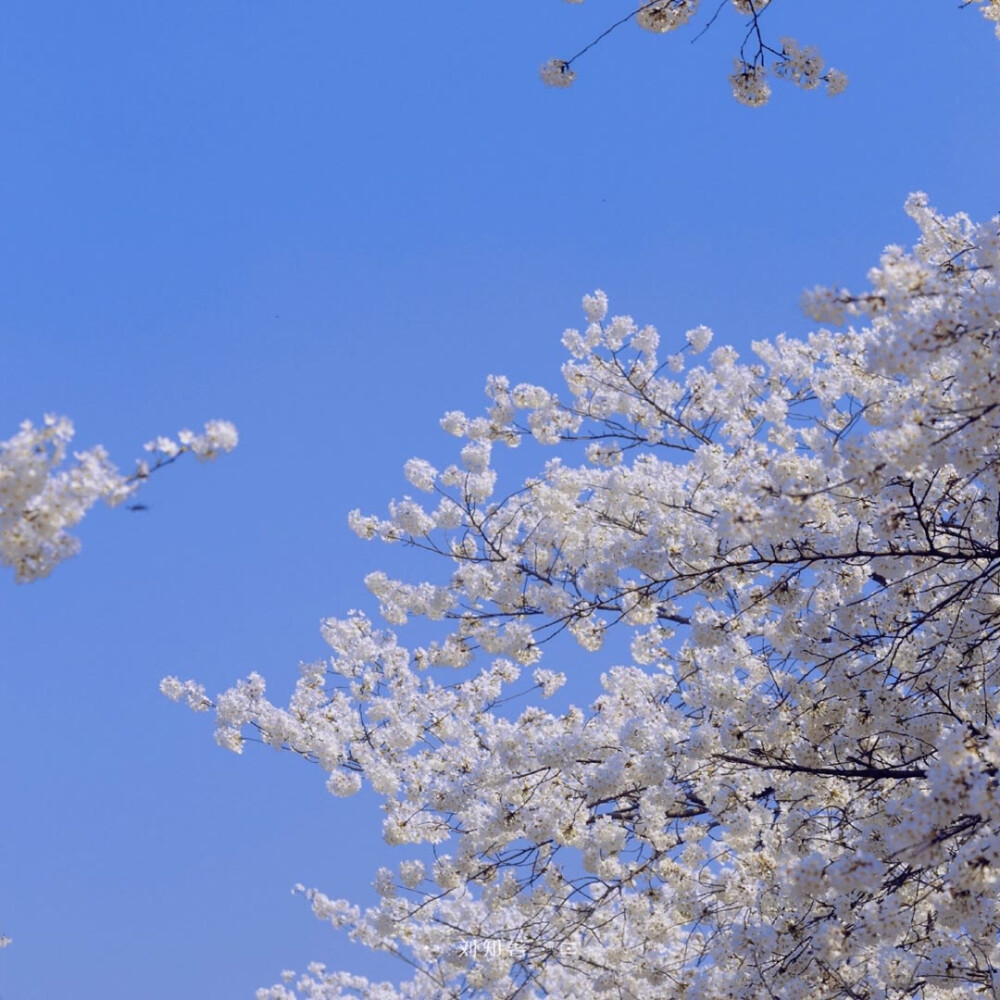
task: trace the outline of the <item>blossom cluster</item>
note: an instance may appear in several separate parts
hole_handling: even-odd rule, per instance
[[[39,428],[25,420],[17,434],[0,444],[0,564],[13,568],[17,582],[37,580],[48,575],[58,564],[79,550],[80,541],[69,532],[100,499],[114,506],[131,497],[152,472],[189,451],[205,460],[234,449],[238,436],[232,424],[222,421],[209,421],[201,435],[182,430],[177,441],[162,437],[146,446],[157,458],[138,462],[135,473],[124,477],[110,461],[106,451],[99,446],[73,455],[67,464],[69,446],[75,431],[69,419],[48,414]]]
[[[736,100],[748,107],[759,107],[764,105],[770,100],[771,90],[767,80],[766,68],[762,65],[749,64],[740,59],[734,60],[734,72],[728,77]]]
[[[989,20],[995,22],[995,32],[1000,39],[1000,0],[973,0],[973,2],[985,5],[980,8],[984,17]]]
[[[482,417],[449,411],[441,425],[460,440],[458,462],[443,469],[413,458],[405,475],[424,500],[406,497],[381,516],[352,513],[349,523],[362,537],[407,542],[436,554],[450,569],[443,581],[410,583],[376,571],[365,580],[390,627],[420,616],[436,638],[412,645],[360,612],[322,623],[331,658],[304,665],[289,704],[274,704],[257,673],[210,701],[197,683],[166,679],[166,695],[215,712],[217,740],[238,752],[248,734],[319,764],[334,796],[352,795],[366,785],[384,799],[384,839],[402,855],[374,876],[378,902],[367,911],[309,889],[313,911],[371,949],[403,955],[416,973],[402,984],[376,983],[316,966],[258,994],[260,1000],[623,995],[682,1000],[723,997],[944,999],[1000,991],[1000,723],[996,716],[1000,646],[1000,281],[1000,223],[941,216],[918,194],[906,204],[922,235],[913,251],[888,247],[863,294],[837,290],[812,294],[807,303],[827,320],[857,325],[755,343],[749,362],[698,326],[665,356],[656,330],[610,311],[603,291],[584,297],[585,326],[564,332],[563,392],[491,376]],[[492,449],[520,445],[558,450],[519,486],[499,485]],[[568,676],[585,689],[599,650],[603,671],[583,705],[558,699]],[[469,953],[467,941],[519,943]]]
[[[695,13],[698,6],[698,0],[654,0],[640,8],[636,14],[636,22],[642,29],[657,33],[665,33],[679,27],[688,22]]]
[[[167,459],[173,459],[185,452],[190,452],[203,462],[215,459],[222,453],[232,452],[238,443],[238,436],[235,426],[228,421],[211,420],[205,423],[203,433],[198,434],[186,429],[179,431],[176,441],[168,437],[161,436],[143,446],[147,452],[155,453]]]

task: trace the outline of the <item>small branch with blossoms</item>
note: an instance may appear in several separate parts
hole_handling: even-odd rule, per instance
[[[200,435],[184,429],[175,440],[162,436],[146,445],[146,450],[157,457],[152,461],[140,460],[133,475],[122,476],[101,446],[73,454],[74,464],[64,467],[74,430],[71,420],[47,414],[40,428],[25,420],[16,436],[0,443],[0,565],[14,568],[16,582],[31,582],[49,575],[57,565],[80,550],[79,540],[68,533],[100,499],[113,507],[132,497],[148,476],[189,452],[204,461],[234,449],[239,439],[235,426],[225,421],[209,421]]]
[[[772,7],[773,0],[723,0],[692,41],[696,40],[715,23],[724,8],[731,4],[737,13],[747,18],[746,32],[729,79],[735,99],[746,106],[759,107],[767,103],[771,94],[768,76],[789,80],[803,90],[814,90],[824,83],[828,96],[837,96],[847,88],[848,78],[842,71],[827,67],[816,46],[802,46],[792,37],[779,37],[779,48],[767,43],[761,27],[761,15]],[[622,26],[633,21],[642,29],[657,34],[666,34],[686,25],[697,13],[700,0],[649,0],[618,19],[569,59],[552,58],[541,67],[540,74],[545,85],[563,89],[570,87],[576,78],[575,63],[588,52]],[[1000,38],[1000,0],[968,0],[959,7],[978,5],[985,18],[995,23]],[[567,0],[577,4],[583,0]]]
[[[147,478],[157,470],[173,463],[182,455],[189,452],[193,454],[201,461],[212,461],[222,453],[233,451],[239,441],[235,425],[226,421],[214,420],[206,422],[204,432],[198,435],[186,429],[179,432],[176,441],[169,437],[161,436],[145,444],[144,450],[158,456],[152,465],[144,460],[137,461],[137,470],[124,481],[127,483],[137,483]]]

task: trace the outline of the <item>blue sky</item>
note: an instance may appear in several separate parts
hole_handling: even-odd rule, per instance
[[[860,285],[883,245],[915,237],[901,206],[909,190],[924,189],[940,209],[989,216],[1000,208],[996,166],[1000,149],[1000,44],[978,14],[945,1],[775,0],[766,18],[772,33],[815,43],[852,84],[837,100],[776,84],[771,106],[751,111],[733,102],[726,78],[742,30],[730,10],[694,45],[692,30],[658,38],[626,25],[584,58],[571,91],[546,90],[536,76],[543,60],[572,54],[629,7],[609,0],[404,4],[213,2],[61,4],[12,2],[0,12],[0,199],[0,438],[47,411],[73,417],[81,447],[101,442],[124,467],[150,437],[220,416],[238,423],[241,447],[215,466],[177,465],[147,487],[148,512],[98,511],[81,526],[84,553],[41,583],[17,588],[8,576],[0,603],[0,709],[6,807],[0,825],[0,928],[16,941],[0,958],[0,998],[241,997],[312,960],[392,979],[404,971],[348,946],[288,891],[298,881],[364,901],[376,866],[394,856],[380,842],[377,802],[327,796],[321,773],[270,749],[235,757],[214,746],[209,721],[170,704],[156,690],[163,674],[200,678],[213,693],[258,669],[280,697],[293,685],[299,661],[323,655],[318,619],[370,603],[360,581],[367,570],[404,566],[418,579],[422,560],[357,542],[344,523],[351,507],[377,512],[407,489],[400,466],[415,453],[444,462],[454,447],[436,424],[445,409],[480,410],[488,372],[556,386],[564,326],[580,324],[580,294],[602,286],[616,310],[657,325],[667,345],[697,323],[712,325],[720,344],[809,329],[797,310],[800,291],[817,283]]]

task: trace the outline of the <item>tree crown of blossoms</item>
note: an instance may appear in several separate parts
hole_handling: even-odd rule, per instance
[[[367,910],[307,889],[314,912],[370,948],[404,957],[415,971],[404,984],[376,984],[318,966],[259,994],[261,1000],[437,997],[888,998],[932,1000],[1000,991],[1000,732],[995,715],[1000,654],[1000,293],[1000,217],[985,224],[939,215],[917,194],[906,204],[922,235],[913,252],[889,246],[863,294],[819,289],[805,298],[816,321],[854,326],[755,343],[747,361],[699,326],[667,354],[655,329],[609,313],[603,291],[584,298],[587,326],[565,331],[564,392],[491,377],[485,416],[448,412],[442,426],[462,441],[458,462],[442,470],[414,458],[405,473],[419,495],[391,503],[388,516],[350,515],[359,535],[429,550],[451,564],[447,583],[408,583],[375,571],[366,580],[389,626],[400,627],[415,616],[439,623],[437,639],[412,646],[358,612],[322,623],[331,659],[305,665],[288,706],[272,704],[257,673],[211,701],[197,682],[166,678],[164,693],[215,714],[217,740],[239,752],[250,735],[319,764],[334,795],[349,795],[367,784],[385,799],[384,839],[407,850],[399,865],[376,874],[379,902]],[[491,450],[529,442],[559,450],[519,486],[500,488]],[[587,677],[601,648],[618,650],[586,704],[545,708],[570,673]]]

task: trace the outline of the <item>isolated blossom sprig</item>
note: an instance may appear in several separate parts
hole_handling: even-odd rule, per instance
[[[770,98],[769,76],[789,80],[802,89],[813,90],[824,82],[828,96],[837,96],[847,88],[848,76],[834,68],[825,69],[823,58],[815,46],[802,46],[792,38],[781,38],[778,48],[766,42],[760,17],[773,6],[770,0],[725,0],[707,20],[695,40],[715,23],[726,6],[745,19],[745,31],[735,63],[735,70],[729,77],[734,96],[740,103],[754,107],[764,106]],[[623,15],[569,59],[553,58],[541,67],[540,75],[545,84],[558,88],[569,88],[576,78],[575,63],[617,29],[634,20],[641,29],[658,34],[668,34],[688,24],[698,12],[699,0],[649,0]],[[960,6],[979,5],[984,16],[995,23],[1000,38],[1000,0],[968,0]]]
[[[73,454],[68,462],[68,449],[74,435],[73,425],[67,418],[47,415],[39,428],[25,420],[16,436],[0,443],[0,564],[13,568],[17,582],[33,581],[47,576],[61,561],[79,552],[80,541],[69,532],[100,499],[113,506],[133,496],[149,475],[188,452],[206,461],[235,448],[238,439],[235,427],[226,421],[209,421],[200,435],[183,430],[176,441],[162,436],[145,447],[157,456],[154,461],[140,460],[132,475],[122,476],[101,446]]]

